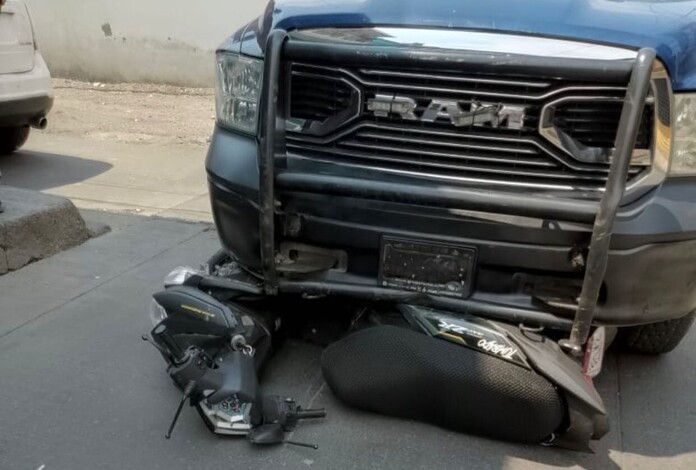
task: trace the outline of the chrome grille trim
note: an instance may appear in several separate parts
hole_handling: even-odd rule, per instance
[[[478,162],[495,163],[507,164],[521,166],[534,166],[556,168],[558,167],[548,162],[541,162],[519,159],[506,159],[497,157],[489,158],[481,155],[471,154],[464,156],[446,152],[418,149],[399,147],[391,147],[387,145],[377,145],[365,143],[353,140],[349,140],[342,143],[343,146],[364,149],[372,149],[395,153],[411,154],[445,158],[447,159]],[[420,165],[431,165],[430,161],[419,162]],[[450,168],[457,169],[461,169],[461,165],[455,165]],[[374,157],[370,156],[366,159],[378,159],[379,157]],[[442,164],[432,164],[432,166],[442,166]],[[501,172],[505,170],[501,169]]]
[[[519,54],[529,56],[597,60],[608,61],[633,60],[636,56],[636,49],[596,44],[566,39],[557,39],[520,34],[466,30],[455,30],[448,28],[410,28],[382,26],[374,27],[342,28],[325,27],[312,29],[296,30],[289,33],[293,40],[300,41],[350,45],[370,45],[378,38],[393,47],[424,49],[437,49],[461,51],[473,51],[490,53]]]
[[[612,91],[616,92],[625,93],[627,87],[605,86],[576,86],[564,87],[542,94],[530,94],[495,92],[489,92],[473,89],[435,87],[414,85],[407,85],[396,83],[391,83],[380,81],[370,81],[347,69],[341,68],[322,66],[312,64],[298,63],[294,63],[298,66],[334,72],[347,76],[364,87],[385,88],[390,88],[400,90],[412,90],[455,94],[485,96],[502,98],[506,98],[541,101],[562,93],[576,91],[583,92],[608,92]]]
[[[551,82],[529,81],[516,81],[495,79],[460,77],[456,77],[444,75],[430,74],[407,72],[399,72],[387,70],[365,69],[360,69],[360,73],[367,75],[380,75],[410,78],[418,78],[438,80],[471,83],[482,83],[509,86],[522,86],[540,88],[547,88],[551,86]]]
[[[484,173],[526,176],[548,180],[584,180],[588,185],[591,181],[599,185],[606,181],[606,172],[601,172],[601,174],[553,172],[534,172],[524,168],[528,166],[534,166],[524,161],[513,161],[513,163],[499,159],[489,159],[474,155],[460,158],[465,161],[485,162],[496,166],[483,166],[468,162],[465,167],[455,162],[440,162],[432,160],[421,160],[409,158],[409,155],[416,155],[445,158],[451,160],[453,156],[445,153],[420,150],[413,150],[357,143],[349,141],[338,147],[332,149],[328,152],[320,146],[310,145],[304,145],[298,146],[288,142],[287,147],[295,152],[313,153],[315,155],[322,155],[329,159],[333,156],[345,157],[364,161],[389,162],[400,164],[405,167],[422,167],[437,168],[445,170],[456,170],[462,173]],[[381,150],[385,153],[374,154],[366,151],[375,149]],[[559,166],[549,165],[544,168],[559,169]],[[508,163],[510,167],[501,166]]]
[[[502,143],[530,145],[538,149],[537,155],[546,152],[561,164],[572,170],[580,172],[589,172],[608,173],[608,167],[583,164],[563,155],[550,146],[548,147],[533,138],[519,138],[474,134],[460,134],[430,129],[418,129],[418,133],[429,135],[436,137],[461,138],[495,142],[498,146]],[[341,141],[357,131],[367,128],[397,132],[412,130],[402,126],[386,125],[378,125],[373,123],[359,122],[348,128],[329,137],[323,138],[311,137],[296,133],[290,133],[286,134],[287,145],[299,149],[304,145],[325,145]],[[440,140],[432,140],[433,145],[439,145]]]
[[[465,173],[478,174],[486,174],[516,176],[524,176],[532,178],[566,181],[576,181],[581,180],[587,183],[605,182],[607,177],[578,176],[573,174],[555,173],[551,173],[539,171],[534,171],[521,168],[508,169],[498,166],[493,167],[470,164],[465,167],[466,169]],[[371,155],[359,151],[340,148],[332,150],[332,155],[347,157],[351,159],[359,160],[394,163],[404,165],[410,162],[402,156],[389,156],[385,154]],[[415,161],[414,166],[445,170],[461,170],[463,166],[452,163],[437,163],[431,160]],[[302,151],[311,150],[311,147],[302,147]],[[317,153],[323,153],[321,149],[317,149]],[[366,146],[364,148],[374,148]]]
[[[447,147],[461,148],[475,150],[481,150],[512,153],[537,154],[535,151],[527,149],[513,149],[508,147],[496,146],[492,146],[474,145],[462,143],[447,142],[439,141],[436,145]],[[422,144],[422,141],[414,138],[400,137],[364,132],[366,133],[358,132],[356,136],[360,137],[371,138],[379,140],[398,141],[411,143]]]
[[[585,186],[576,184],[544,183],[529,183],[522,181],[482,178],[463,176],[444,175],[422,171],[416,171],[392,168],[384,166],[359,164],[355,163],[339,162],[338,164],[343,167],[364,170],[372,172],[376,171],[388,174],[418,178],[423,178],[438,182],[450,182],[460,184],[469,184],[483,186],[497,186],[503,189],[508,188],[559,191],[563,192],[568,191],[575,191],[593,194],[596,190],[596,186]],[[318,162],[333,165],[338,163],[330,158],[310,157],[294,152],[287,152],[288,157],[302,161]]]

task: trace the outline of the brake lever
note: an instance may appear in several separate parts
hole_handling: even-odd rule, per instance
[[[148,336],[147,335],[143,335],[142,334],[141,339],[151,345],[156,349],[162,354],[168,357],[172,357],[171,356],[168,351],[167,351],[162,347],[159,345]]]

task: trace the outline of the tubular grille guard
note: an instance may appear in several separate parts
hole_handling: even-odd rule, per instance
[[[595,219],[583,284],[573,325],[570,338],[560,342],[562,347],[573,354],[580,354],[583,346],[588,338],[601,286],[606,272],[611,236],[617,212],[626,188],[626,177],[629,168],[631,153],[637,137],[642,111],[642,104],[645,100],[650,84],[650,76],[657,53],[651,49],[644,48],[639,51],[633,65],[632,71],[620,119],[615,145],[615,151],[604,193]]]
[[[650,74],[657,54],[651,49],[641,49],[632,63],[624,61],[603,62],[599,68],[596,60],[536,59],[529,66],[520,59],[512,67],[523,68],[528,73],[553,67],[564,73],[584,77],[590,68],[608,82],[623,82],[630,77],[615,143],[615,154],[611,163],[603,197],[599,203],[589,201],[449,188],[433,190],[419,186],[385,187],[384,183],[328,176],[285,173],[276,174],[276,158],[284,153],[279,147],[284,139],[284,127],[278,120],[278,96],[283,56],[316,60],[329,59],[339,52],[345,60],[377,65],[388,54],[395,64],[422,60],[432,63],[468,63],[489,71],[496,66],[488,54],[460,52],[454,54],[436,53],[418,56],[410,55],[394,48],[341,46],[289,42],[286,31],[276,30],[269,35],[266,48],[261,114],[259,167],[260,181],[260,247],[266,293],[278,294],[279,286],[275,260],[276,249],[275,234],[275,187],[278,183],[285,189],[298,189],[335,194],[349,194],[370,199],[392,200],[400,196],[413,203],[493,211],[507,214],[556,219],[594,224],[582,291],[570,338],[561,342],[565,349],[573,353],[580,352],[589,334],[600,289],[606,269],[612,230],[618,208],[625,192],[631,152],[635,145],[643,107],[650,84]],[[350,286],[355,295],[374,296],[374,287]],[[301,282],[295,282],[292,289],[301,288]]]

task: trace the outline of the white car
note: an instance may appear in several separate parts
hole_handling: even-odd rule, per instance
[[[25,4],[20,0],[0,0],[0,155],[10,153],[22,146],[28,138],[30,127],[44,129],[47,123],[46,116],[53,105],[53,93],[50,74],[45,62],[37,48],[30,16]]]

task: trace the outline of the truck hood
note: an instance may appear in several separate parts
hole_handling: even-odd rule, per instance
[[[270,2],[263,17],[251,24],[247,30],[257,43],[257,50],[261,53],[267,34],[274,28],[289,30],[323,27],[393,26],[410,26],[503,31],[597,42],[634,48],[653,47],[670,72],[675,90],[696,89],[696,0],[485,0],[276,0]]]

